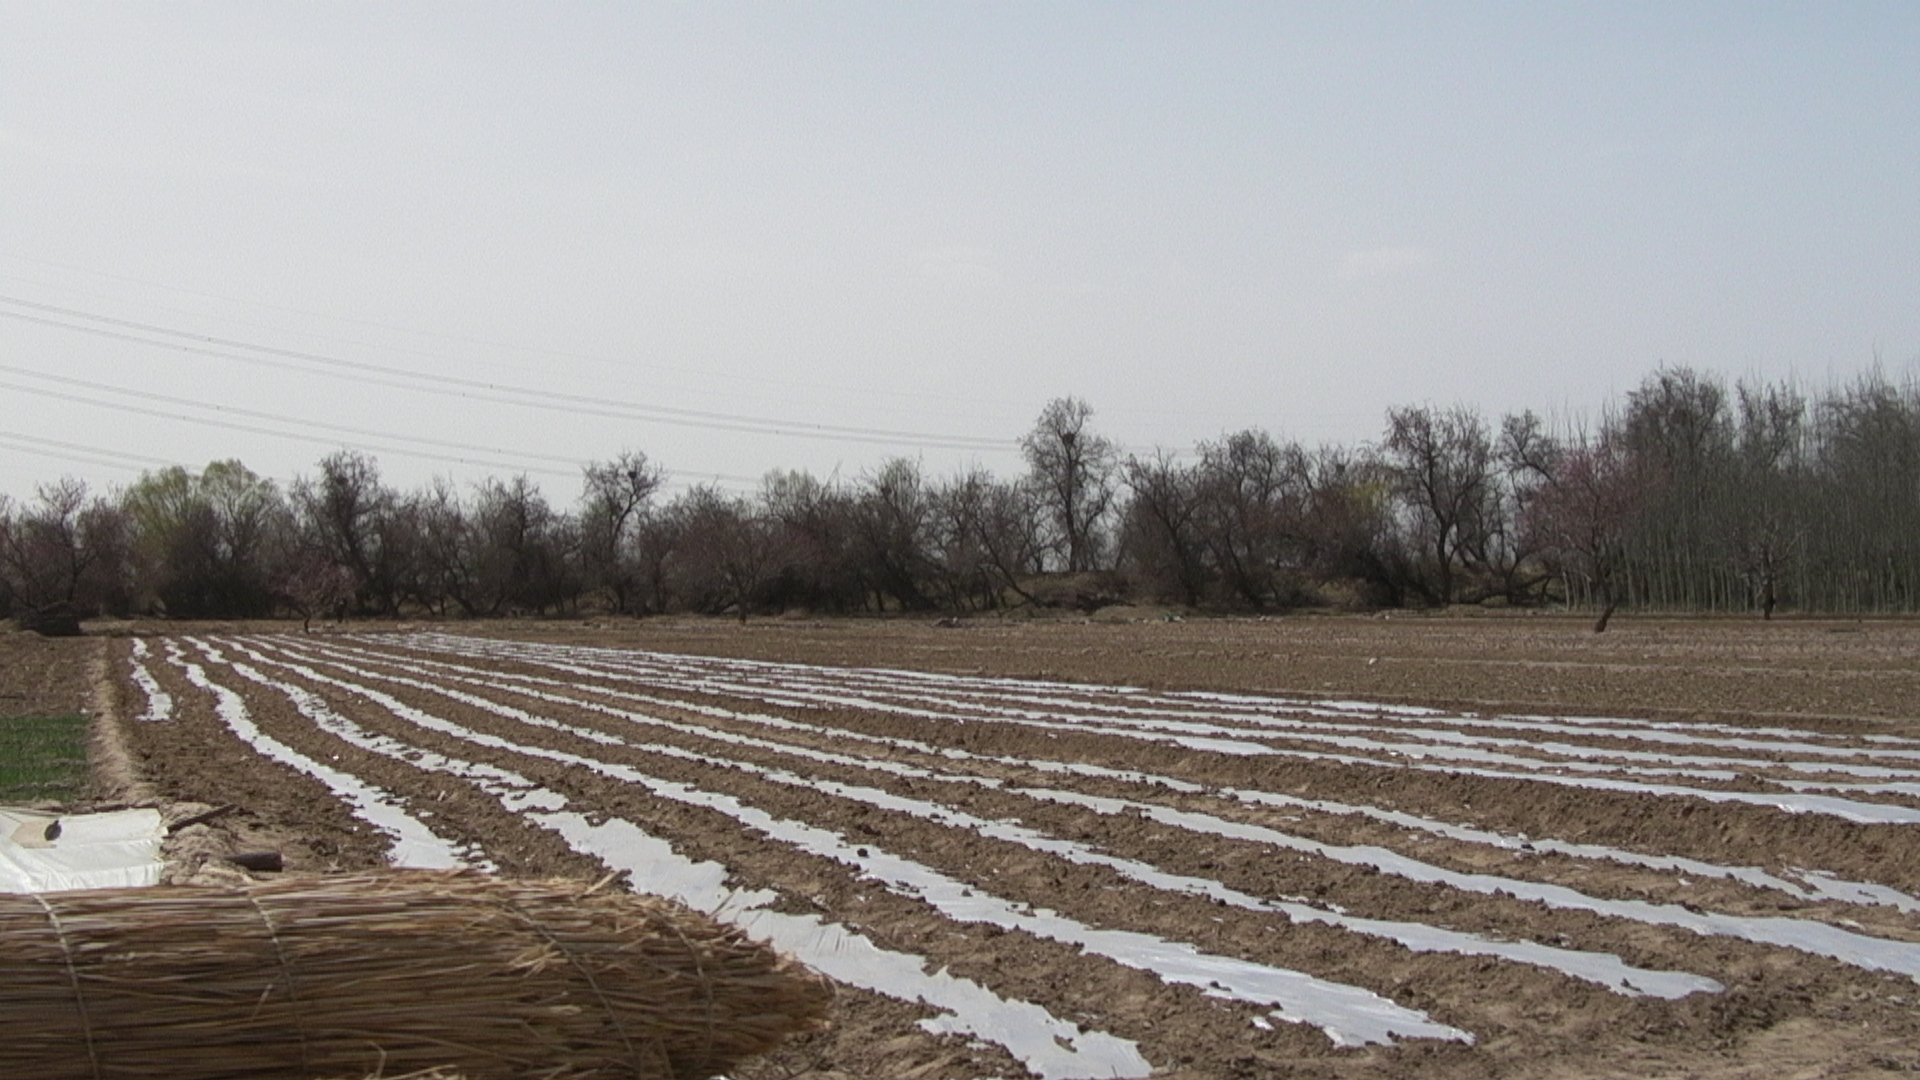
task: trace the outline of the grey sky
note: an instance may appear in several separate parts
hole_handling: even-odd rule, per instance
[[[369,447],[395,483],[533,471],[556,498],[572,499],[578,463],[638,448],[688,481],[719,476],[740,488],[774,467],[857,475],[894,453],[1015,472],[1013,443],[1051,396],[1088,398],[1100,428],[1132,448],[1180,448],[1250,425],[1311,443],[1375,438],[1388,406],[1423,401],[1571,413],[1594,410],[1661,363],[1825,385],[1881,361],[1892,374],[1913,371],[1920,345],[1920,4],[1247,4],[969,3],[153,5],[0,2],[0,306],[0,493],[70,472],[105,488],[152,464],[230,457],[284,480],[342,444]],[[532,388],[568,398],[528,399],[471,384]],[[426,385],[376,368],[469,381]]]

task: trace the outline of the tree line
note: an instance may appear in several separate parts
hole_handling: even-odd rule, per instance
[[[1589,424],[1548,423],[1530,411],[1491,419],[1470,406],[1391,408],[1379,440],[1360,446],[1305,446],[1256,428],[1228,434],[1183,453],[1127,454],[1093,427],[1093,409],[1074,397],[1050,401],[1020,443],[1027,471],[1007,478],[977,468],[937,477],[903,456],[850,481],[777,471],[751,496],[700,485],[666,497],[663,470],[640,452],[586,465],[577,501],[557,507],[526,476],[485,480],[464,492],[445,479],[405,492],[383,482],[375,459],[344,449],[285,486],[231,461],[147,472],[125,488],[101,494],[70,478],[43,485],[24,503],[0,498],[0,614],[31,625],[108,613],[194,618],[608,613],[947,612],[1136,601],[1222,611],[1271,612],[1318,606],[1373,608],[1467,604],[1562,605],[1593,612],[1601,630],[1615,610],[1862,613],[1920,610],[1920,387],[1874,374],[1811,395],[1790,383],[1733,383],[1683,368],[1657,370]]]

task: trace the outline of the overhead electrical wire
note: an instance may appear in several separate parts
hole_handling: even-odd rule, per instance
[[[217,294],[148,279],[104,272],[92,268],[0,250],[0,259],[10,259],[227,303],[406,334],[411,336],[504,349],[531,354],[602,364],[624,363],[609,357],[551,348],[511,345],[476,337],[432,331],[361,318],[322,313],[301,308]],[[855,390],[790,380],[648,362],[645,366],[654,371],[727,380],[766,387],[804,387],[841,392],[854,392],[889,397],[947,402],[967,401],[999,408],[1006,402],[973,398],[959,398],[954,395],[865,386]],[[0,278],[92,296],[96,299],[111,299],[72,286],[0,271]],[[392,351],[443,359],[445,355],[412,348],[399,348]],[[227,319],[273,331],[279,328],[244,321]],[[341,339],[292,331],[327,340]],[[366,345],[348,340],[347,344]]]
[[[155,468],[193,468],[179,461],[13,432],[0,432],[0,445],[24,453],[83,464],[135,472],[145,472]],[[661,471],[684,482],[713,480],[753,483],[746,478],[717,474],[690,474],[683,471],[663,470]],[[426,456],[406,451],[384,451],[404,456]],[[0,382],[0,388],[16,388]],[[367,449],[363,447],[348,447],[352,449]]]
[[[510,350],[530,354],[603,364],[624,363],[605,356],[541,347],[507,344],[482,338],[426,330],[367,319],[318,312],[296,307],[240,298],[188,288],[146,278],[110,273],[87,267],[0,250],[0,258],[35,264],[211,300],[395,332],[420,337]],[[923,435],[915,437],[929,449],[974,449],[987,452],[1011,452],[1019,447],[1018,439],[979,439],[969,436]],[[695,374],[708,378],[718,378],[770,387],[792,387],[804,385],[812,389],[823,389],[816,384],[701,369],[694,369],[647,362],[648,369],[677,374]],[[856,390],[826,387],[835,391],[914,399],[931,399],[945,402],[966,401],[996,407],[1005,406],[1002,401],[898,390],[864,385]],[[1131,455],[1150,456],[1164,453],[1179,459],[1192,459],[1201,455],[1196,447],[1165,447],[1158,444],[1118,444],[1118,449]],[[443,360],[451,359],[444,354],[425,350],[341,339],[299,331],[284,331],[339,343]],[[0,271],[0,278],[64,291],[98,299],[115,299],[68,285]],[[1185,412],[1156,408],[1149,414],[1157,418],[1181,415],[1214,415],[1210,412]],[[242,325],[273,331],[281,328],[230,318]],[[31,304],[35,302],[0,296],[0,303]],[[959,440],[968,440],[982,445],[970,446],[952,445]],[[637,405],[632,407],[667,409],[671,407]],[[1139,411],[1122,409],[1115,413],[1121,415]],[[164,308],[177,314],[198,314]],[[886,445],[905,445],[909,443],[888,441]],[[713,413],[708,415],[723,417],[735,414]],[[431,377],[402,372],[412,377],[425,378]],[[67,329],[83,330],[87,328],[71,326]],[[64,325],[47,321],[46,325]],[[901,437],[913,434],[900,432]]]
[[[0,372],[7,373],[97,392],[288,425],[301,426],[362,437],[404,442],[494,456],[507,461],[539,460],[574,465],[576,475],[581,463],[577,458],[529,451],[510,450],[303,419],[274,413],[183,398],[147,391],[133,390],[108,384],[0,364]],[[683,479],[721,479],[742,483],[757,483],[753,478],[722,474],[692,473],[681,470],[661,469],[668,476]]]
[[[230,421],[172,413],[123,403],[105,402],[64,392],[0,381],[0,389],[9,390],[141,415],[239,431],[295,441],[345,447],[366,452],[437,461],[490,469],[505,469],[515,472],[578,479],[581,475],[581,467],[568,470],[506,462],[491,462],[433,452],[366,443],[352,443],[321,436],[304,435]],[[746,477],[662,469],[670,476],[689,484],[708,480],[752,485],[759,482]],[[375,438],[420,441],[432,444],[435,440],[419,440],[412,437],[375,434]],[[175,463],[149,458],[145,460],[165,465]],[[308,421],[289,420],[294,423],[313,423]],[[119,391],[139,396],[138,392]]]
[[[165,459],[10,432],[0,432],[0,444],[20,452],[79,463],[136,472],[140,472],[152,467],[171,467],[178,463]]]
[[[368,444],[356,445],[321,435],[305,435],[245,423],[181,414],[124,403],[104,401],[41,387],[27,386],[0,380],[0,389],[8,390],[123,412],[303,442],[327,444],[379,453],[387,453],[485,468],[511,468],[515,471],[556,476],[579,477],[579,470],[562,470],[548,467],[505,464],[425,451]]]
[[[353,435],[416,443],[507,458],[541,460],[566,464],[579,464],[575,458],[524,451],[504,451],[497,448],[389,433],[321,421],[315,421],[252,409],[184,398],[148,391],[138,391],[112,385],[0,364],[0,372],[56,383],[81,389],[283,424],[307,427]]]
[[[171,342],[149,342],[143,338],[135,338],[129,334],[119,334],[109,331],[97,331],[88,327],[68,327],[77,331],[92,332],[113,338],[121,338],[142,344],[151,344],[157,348],[165,348],[209,356],[225,357],[248,363],[267,363],[267,361],[257,361],[256,357],[234,356],[213,350],[204,350]],[[39,394],[87,405],[97,404],[88,398],[79,398],[65,394],[53,394],[48,390],[29,390],[22,388],[30,394]],[[357,379],[357,382],[364,382],[373,386],[393,386],[402,390],[420,390],[419,386],[408,386],[403,382],[392,382],[380,379]],[[48,325],[61,325],[45,319],[37,319],[28,315],[16,315],[10,311],[0,311],[0,317],[11,317],[35,323],[48,323]],[[607,415],[624,419],[633,419],[617,413],[608,413],[604,410],[597,413],[591,409],[573,409],[571,410],[592,415]],[[272,432],[233,425],[215,425],[215,427],[230,427],[237,430],[247,430],[256,434],[284,434],[284,432]],[[166,415],[172,419],[181,419],[190,423],[211,423],[211,421],[201,421],[192,417],[181,417],[167,413],[152,413],[152,415]],[[397,438],[397,440],[413,440],[414,436],[396,436],[396,434],[378,434],[378,438]],[[316,421],[296,421],[296,419],[288,419],[288,423],[303,423],[320,427]],[[725,477],[719,473],[694,473],[703,477]],[[536,473],[554,473],[549,469],[539,469],[527,469]],[[470,394],[456,394],[462,398],[475,398]],[[480,400],[501,400],[501,398],[480,398]],[[438,457],[438,455],[424,455],[424,457]],[[506,404],[519,404],[510,400]],[[399,452],[400,455],[408,452]]]
[[[334,376],[368,384],[577,414],[637,420],[703,429],[823,440],[986,452],[1009,452],[1017,449],[1018,441],[801,422],[618,401],[441,374],[425,373],[213,336],[1,295],[0,303],[28,311],[0,310],[0,316],[96,336],[258,365]],[[298,367],[285,360],[334,370],[322,371]],[[181,340],[157,340],[139,335],[160,335]],[[78,319],[101,325],[76,324],[63,319]]]
[[[284,425],[291,425],[395,442],[414,442],[423,446],[437,446],[443,450],[462,450],[471,454],[486,454],[498,457],[502,461],[471,461],[435,454],[420,454],[411,450],[382,450],[382,454],[397,454],[467,463],[492,467],[506,467],[527,473],[544,473],[550,477],[578,477],[582,463],[573,457],[556,454],[540,454],[523,450],[500,450],[491,446],[475,446],[469,442],[456,442],[412,434],[400,434],[304,419],[242,407],[201,402],[145,390],[136,390],[87,379],[74,379],[68,375],[55,375],[0,363],[0,371],[27,378],[44,380],[103,394],[116,394],[122,398],[185,407]],[[755,484],[753,477],[736,477],[727,473],[692,473],[683,469],[660,469],[660,473],[679,480],[729,480],[738,484]],[[55,398],[69,402],[81,402],[125,409],[125,405],[113,405],[30,386],[0,382],[0,388]],[[261,429],[237,427],[231,423],[214,423],[202,417],[185,417],[176,413],[160,413],[151,409],[137,409],[148,415],[231,429],[245,430],[262,435]],[[571,472],[521,465],[527,458],[575,465]],[[297,438],[306,442],[331,442],[290,432],[272,432],[283,438]]]

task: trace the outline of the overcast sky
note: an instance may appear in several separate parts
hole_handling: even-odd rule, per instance
[[[106,489],[157,465],[232,458],[285,481],[341,445],[369,449],[397,485],[527,472],[571,502],[581,462],[639,449],[687,483],[716,478],[742,490],[776,467],[859,476],[892,455],[918,456],[930,470],[1020,468],[1015,442],[1050,397],[1088,399],[1098,428],[1133,450],[1182,449],[1252,425],[1308,443],[1373,440],[1390,405],[1420,403],[1590,414],[1663,364],[1823,386],[1879,364],[1901,377],[1920,359],[1920,3],[1118,4],[1114,3],[272,4],[0,3],[0,488],[15,498],[64,473]]]

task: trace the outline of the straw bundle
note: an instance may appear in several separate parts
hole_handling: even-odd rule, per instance
[[[11,1080],[202,1080],[390,1076],[442,1067],[472,1080],[610,1077],[674,1080],[709,1077],[823,1021],[829,992],[824,981],[737,932],[671,903],[571,882],[504,882],[473,873],[385,873],[266,882],[241,889],[170,887],[0,897],[0,1078]]]

